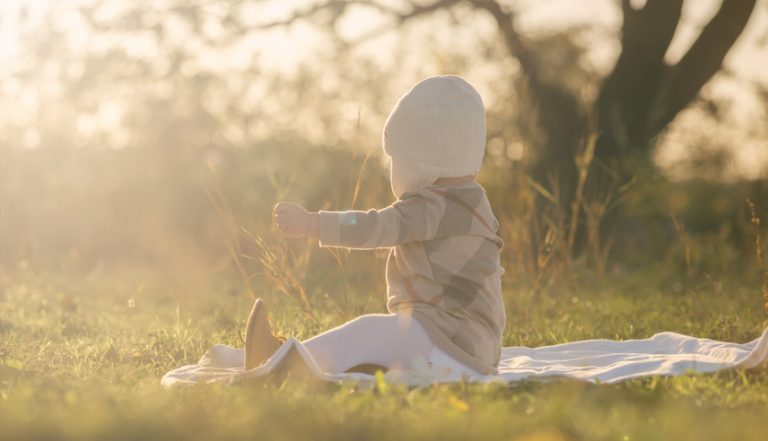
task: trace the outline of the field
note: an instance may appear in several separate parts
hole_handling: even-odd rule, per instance
[[[241,384],[163,389],[159,380],[168,370],[196,362],[213,343],[243,346],[242,332],[255,297],[266,299],[276,334],[304,339],[363,314],[386,312],[385,250],[320,249],[314,242],[281,236],[270,215],[276,202],[294,202],[311,211],[384,208],[395,201],[389,176],[400,153],[445,178],[476,172],[498,221],[506,317],[503,345],[535,347],[589,339],[644,339],[664,330],[741,344],[759,337],[768,325],[768,0],[715,1],[309,0],[228,0],[137,2],[114,0],[0,0],[0,195],[0,440],[362,440],[597,441],[768,440],[768,367],[637,380],[614,385],[559,381],[485,385],[457,384],[409,389],[379,380],[370,386],[261,379]],[[450,78],[458,87],[397,100],[427,77],[458,74],[472,87]],[[408,122],[390,124],[393,108]]]
[[[24,262],[0,275],[0,438],[9,440],[58,439],[400,439],[567,440],[768,440],[768,370],[762,369],[633,381],[617,385],[595,385],[561,381],[546,384],[530,382],[509,386],[452,385],[410,390],[390,385],[362,391],[353,384],[273,383],[266,382],[165,391],[158,382],[164,371],[196,360],[212,342],[239,345],[239,330],[243,328],[250,301],[248,293],[237,282],[203,294],[181,291],[160,270],[100,268],[85,273],[59,268],[53,272]],[[758,277],[747,272],[715,278],[701,274],[693,278],[662,266],[597,277],[581,270],[544,285],[521,279],[505,286],[508,320],[504,345],[544,345],[588,338],[640,338],[664,330],[743,343],[757,337],[767,322]],[[280,333],[304,337],[343,320],[326,301],[311,298],[317,321],[307,319],[295,299],[264,289],[273,307],[273,320]],[[369,312],[383,310],[384,295],[351,297],[346,309]]]

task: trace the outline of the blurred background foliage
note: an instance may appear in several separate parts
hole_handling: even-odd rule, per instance
[[[766,57],[752,60],[750,70],[742,72],[744,56],[720,69],[716,52],[724,57],[733,47],[749,54],[766,54],[768,4],[764,1],[719,2],[594,1],[595,17],[606,17],[601,23],[560,20],[574,10],[557,1],[206,1],[123,2],[114,0],[8,1],[2,12],[2,38],[10,43],[0,53],[0,265],[70,266],[87,270],[111,265],[140,265],[188,279],[191,275],[232,276],[240,264],[246,276],[263,272],[264,253],[271,246],[286,254],[278,256],[288,268],[306,271],[307,259],[318,269],[342,263],[348,270],[338,281],[316,276],[324,290],[343,289],[352,277],[362,277],[368,287],[382,255],[376,253],[352,259],[272,238],[269,210],[281,198],[304,203],[311,210],[380,207],[392,202],[379,133],[388,112],[403,91],[424,77],[442,73],[460,73],[476,85],[486,100],[489,131],[486,164],[481,176],[502,225],[501,235],[507,242],[504,257],[509,277],[535,277],[542,272],[577,264],[600,270],[618,270],[675,256],[681,266],[727,270],[754,258],[755,228],[747,199],[754,202],[756,215],[768,220],[768,133],[765,125],[768,84]],[[732,42],[723,34],[708,48],[708,57],[689,67],[686,56],[696,48],[697,37],[724,14]],[[654,59],[630,53],[628,66],[620,61],[637,36],[661,34],[664,28],[668,41],[657,44]],[[697,79],[680,79],[679,66],[697,74],[713,70],[672,114],[664,100]],[[579,192],[580,163],[587,175]],[[674,34],[690,34],[678,44]],[[191,289],[203,289],[192,276]]]

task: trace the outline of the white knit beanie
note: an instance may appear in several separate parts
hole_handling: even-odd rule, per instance
[[[479,172],[484,154],[486,133],[484,105],[479,94],[469,83],[457,76],[437,76],[423,80],[402,96],[390,114],[384,128],[382,141],[384,150],[391,158],[391,182],[394,195],[399,197],[406,192],[417,191],[434,183],[438,178],[464,176]]]

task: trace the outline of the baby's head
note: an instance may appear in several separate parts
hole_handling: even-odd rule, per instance
[[[441,178],[450,178],[474,175],[479,171],[484,156],[486,135],[484,105],[480,96],[469,83],[457,76],[437,76],[423,80],[402,96],[390,114],[384,128],[382,141],[384,150],[391,159],[390,177],[393,192],[398,199],[403,193],[421,190]]]

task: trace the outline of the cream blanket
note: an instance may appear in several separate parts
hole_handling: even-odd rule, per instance
[[[411,385],[420,385],[461,381],[513,383],[528,379],[568,378],[590,382],[614,383],[635,378],[659,375],[679,375],[691,372],[704,373],[734,368],[752,368],[768,361],[768,328],[760,338],[744,344],[725,342],[688,336],[670,332],[659,333],[647,339],[619,341],[609,340],[588,340],[536,348],[518,347],[503,347],[498,375],[493,375],[462,378],[446,369],[434,369],[422,360],[417,360],[414,368],[406,371],[391,370],[383,376],[387,382]],[[355,381],[371,385],[375,377],[365,374],[329,374],[321,371],[306,348],[298,340],[291,338],[286,341],[265,364],[248,371],[242,370],[244,350],[216,344],[204,354],[197,364],[180,367],[165,374],[160,382],[164,387],[171,388],[186,384],[233,382],[252,379],[312,378],[332,382]]]

